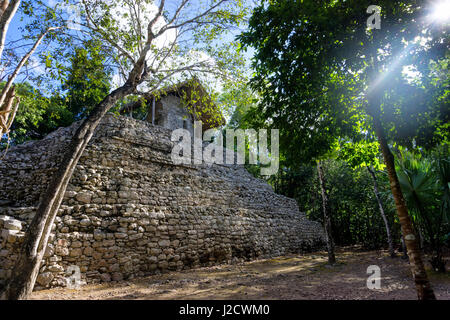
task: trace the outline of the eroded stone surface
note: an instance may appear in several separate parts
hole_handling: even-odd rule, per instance
[[[66,285],[68,266],[78,266],[83,280],[89,283],[115,281],[160,272],[190,268],[259,257],[269,257],[310,250],[322,245],[324,234],[320,224],[309,220],[300,212],[294,200],[274,193],[265,181],[252,177],[242,166],[228,165],[173,165],[170,155],[172,147],[171,130],[128,118],[106,115],[80,160],[67,189],[53,229],[37,283],[38,288]],[[33,217],[37,204],[62,156],[64,149],[77,127],[77,123],[70,127],[57,130],[42,140],[28,143],[12,148],[0,163],[0,186],[2,200],[9,206],[0,208],[0,283],[9,277],[27,226]]]

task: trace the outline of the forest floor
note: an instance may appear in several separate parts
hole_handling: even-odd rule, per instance
[[[407,260],[398,257],[391,259],[386,251],[363,251],[356,247],[337,248],[337,264],[333,266],[327,265],[327,252],[318,252],[302,255],[292,255],[230,265],[222,265],[150,276],[121,282],[86,285],[77,290],[60,288],[39,291],[32,294],[31,299],[161,299],[310,299],[386,299],[390,300],[407,299],[416,299],[415,289]],[[430,279],[437,298],[450,300],[450,273],[438,274],[428,269]],[[368,265],[378,265],[381,270],[381,289],[368,290],[366,283],[368,277],[367,270]]]

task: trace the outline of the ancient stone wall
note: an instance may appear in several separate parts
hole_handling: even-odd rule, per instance
[[[309,220],[300,212],[294,200],[274,193],[265,181],[252,177],[241,165],[173,165],[170,155],[172,144],[170,137],[171,131],[162,127],[124,117],[106,115],[80,160],[68,187],[53,228],[36,286],[40,288],[66,285],[67,273],[71,266],[79,267],[82,279],[87,283],[125,279],[170,270],[178,270],[227,262],[238,259],[249,259],[274,256],[311,250],[323,244],[324,234],[320,224]],[[9,277],[27,226],[31,220],[44,190],[78,124],[58,130],[41,140],[27,143],[10,149],[4,159],[0,161],[0,285]]]
[[[163,97],[162,97],[160,101],[162,106],[160,112],[161,122],[156,124],[158,124],[166,128],[173,130],[180,128],[183,128],[191,132],[193,136],[193,120],[191,115],[187,109],[182,106],[181,99],[174,95],[168,95]]]

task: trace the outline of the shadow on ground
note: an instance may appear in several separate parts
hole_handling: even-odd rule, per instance
[[[139,299],[305,299],[309,300],[336,299],[386,299],[390,300],[401,299],[417,299],[408,263],[399,257],[391,259],[386,251],[362,251],[347,247],[337,249],[337,264],[333,266],[328,265],[326,251],[302,255],[294,255],[256,261],[233,265],[224,265],[170,273],[115,283],[82,286],[79,290],[72,290],[59,288],[34,292],[31,299]],[[430,271],[430,278],[438,299],[450,300],[450,274],[441,275]],[[378,265],[381,270],[381,289],[375,290],[368,289],[366,283],[368,277],[367,270],[368,265]]]

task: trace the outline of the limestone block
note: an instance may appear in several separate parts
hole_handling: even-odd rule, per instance
[[[77,248],[70,250],[70,256],[72,257],[76,257],[81,256],[82,252],[81,248]]]
[[[69,255],[69,249],[66,247],[57,245],[56,247],[55,245],[55,252],[56,254],[61,256],[65,256]]]
[[[123,239],[128,237],[129,236],[125,233],[121,232],[116,232],[115,234],[114,232],[115,238],[119,239]]]
[[[94,229],[94,234],[93,236],[95,240],[103,240],[106,236],[106,234],[105,233],[101,231],[96,229],[95,231]]]
[[[84,203],[89,203],[91,202],[92,194],[87,192],[79,192],[81,193],[77,193],[76,197],[75,197],[77,201]]]
[[[61,266],[56,264],[55,265],[51,265],[47,268],[50,272],[61,273],[59,272],[64,272],[64,268]]]
[[[83,219],[80,221],[80,225],[83,226],[89,226],[91,224],[91,220],[89,219]]]
[[[22,228],[22,222],[18,220],[12,218],[5,221],[4,222],[3,228],[10,230],[15,230],[20,231]]]
[[[1,249],[3,250],[0,250],[0,257],[6,257],[10,255],[11,254],[9,250],[5,249]]]
[[[123,274],[118,272],[114,272],[112,275],[112,280],[115,281],[122,281],[123,279]]]
[[[54,278],[54,275],[51,273],[53,272],[45,272],[39,274],[36,280],[37,283],[43,287],[47,287],[51,282]]]
[[[158,243],[160,247],[166,247],[170,246],[170,241],[168,240],[160,240]]]
[[[44,254],[44,258],[45,256],[46,258],[52,256],[55,252],[53,244],[48,244]]]
[[[100,276],[102,282],[110,282],[111,280],[111,275],[107,273],[102,273]]]
[[[80,241],[74,241],[71,243],[71,247],[74,248],[78,248],[82,247],[82,242]]]

